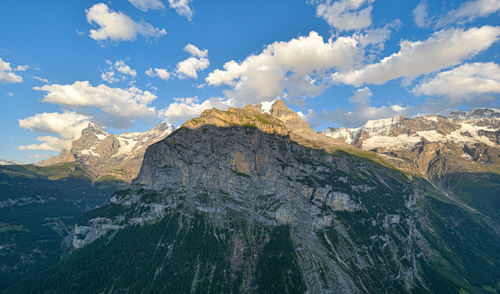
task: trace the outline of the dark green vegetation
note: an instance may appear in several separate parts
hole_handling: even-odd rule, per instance
[[[71,246],[69,235],[77,218],[85,212],[105,203],[120,184],[111,182],[105,182],[93,184],[79,166],[71,163],[67,163],[44,167],[39,167],[30,165],[20,166],[0,166],[0,292],[7,287],[27,279],[39,272],[58,262],[63,253]]]
[[[495,220],[497,221],[497,226],[500,219],[500,174],[488,173],[455,173],[451,174],[445,175],[439,180],[440,185],[451,192],[455,198]]]
[[[213,227],[205,214],[198,214],[188,217],[173,212],[157,223],[140,226],[132,226],[115,233],[110,233],[89,245],[64,258],[56,268],[40,275],[29,283],[13,288],[13,293],[98,293],[102,292],[133,293],[232,293],[258,291],[260,293],[304,293],[305,286],[295,258],[294,248],[290,238],[290,228],[286,226],[276,227],[270,231],[262,227],[243,228],[233,223],[229,227],[222,229]],[[243,277],[255,275],[258,271],[256,285],[249,285]],[[237,256],[231,256],[232,251],[238,251]]]
[[[448,178],[435,185],[419,177],[412,177],[368,158],[340,151],[329,154],[323,150],[304,147],[284,136],[262,133],[258,129],[242,127],[217,128],[205,126],[195,130],[181,129],[148,149],[141,174],[130,189],[116,192],[108,204],[84,214],[76,223],[82,230],[75,236],[89,244],[68,254],[54,267],[27,282],[9,289],[11,293],[353,293],[500,293],[500,238],[496,208],[498,180],[494,175],[473,174],[469,181]],[[10,224],[0,226],[10,232],[30,229]],[[104,231],[103,235],[92,242],[85,237]]]

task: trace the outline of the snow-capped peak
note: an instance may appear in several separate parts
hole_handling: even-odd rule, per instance
[[[271,114],[272,107],[276,101],[276,99],[275,99],[271,101],[263,101],[258,104],[257,107],[260,108],[261,112],[264,113]]]

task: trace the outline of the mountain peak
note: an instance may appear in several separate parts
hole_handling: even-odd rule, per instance
[[[461,111],[457,110],[453,111],[448,116],[452,119],[458,120],[481,119],[500,119],[500,109],[492,108],[478,108],[467,111]]]
[[[165,121],[163,121],[151,129],[150,131],[154,131],[165,132],[167,131],[172,132],[175,128],[173,125]]]
[[[141,165],[144,153],[147,147],[163,139],[171,133],[174,129],[172,125],[166,122],[161,123],[146,132],[126,133],[119,135],[115,135],[108,133],[100,126],[94,122],[90,122],[86,128],[82,130],[80,137],[72,142],[72,146],[70,150],[64,150],[57,156],[39,162],[38,165],[45,166],[63,162],[79,162],[95,179],[104,178],[118,179],[129,181],[136,177]]]
[[[89,122],[87,128],[83,129],[81,134],[81,138],[90,136],[94,136],[101,140],[105,139],[105,138],[110,134],[105,131],[104,130],[101,126],[94,122]]]
[[[266,133],[275,133],[283,135],[288,135],[288,131],[282,121],[271,115],[260,111],[259,109],[252,105],[249,105],[244,108],[230,108],[226,111],[215,109],[206,110],[201,114],[199,118],[194,118],[183,124],[181,127],[186,127],[191,129],[198,128],[205,125],[213,125],[219,127],[229,127],[234,126],[255,127]]]

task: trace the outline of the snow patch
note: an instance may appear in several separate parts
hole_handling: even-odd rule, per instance
[[[98,157],[102,157],[97,153],[92,150],[92,149],[84,149],[86,150],[81,150],[80,153],[82,155],[93,156]]]
[[[263,101],[259,104],[262,106],[260,108],[262,113],[264,113],[271,114],[271,110],[276,100],[275,98],[274,100],[270,101]]]
[[[411,148],[421,141],[421,137],[416,135],[409,136],[405,134],[404,135],[400,135],[396,137],[386,136],[377,136],[371,137],[362,142],[362,149],[366,150],[370,150],[383,147],[384,148],[390,149]]]

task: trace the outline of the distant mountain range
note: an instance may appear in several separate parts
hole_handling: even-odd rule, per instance
[[[409,118],[401,116],[387,119],[373,120],[358,128],[330,128],[319,133],[321,133],[357,147],[363,150],[376,152],[393,165],[407,171],[417,173],[431,178],[456,171],[487,171],[497,168],[500,164],[500,109],[474,109],[469,111],[454,111],[448,116],[426,115]]]
[[[11,287],[7,293],[69,293],[73,292],[102,293],[445,293],[494,293],[500,291],[500,172],[498,157],[498,111],[486,109],[452,113],[449,117],[436,116],[404,117],[373,121],[358,129],[330,129],[323,133],[314,132],[307,123],[281,101],[224,110],[211,109],[188,121],[164,139],[147,148],[140,171],[128,189],[115,192],[107,204],[84,214],[75,224],[71,238],[73,249],[60,263],[27,282]],[[94,135],[88,144],[73,144],[74,154],[103,158],[104,152],[92,147],[108,138],[100,131],[86,130]]]
[[[22,163],[15,161],[9,161],[2,159],[0,159],[0,166],[7,165],[17,165],[22,164]]]
[[[121,180],[129,182],[136,177],[139,171],[146,148],[152,144],[161,140],[173,132],[175,128],[170,124],[163,122],[146,132],[126,133],[119,135],[114,135],[104,131],[102,127],[92,122],[81,132],[81,136],[73,142],[70,150],[64,150],[57,156],[39,162],[38,166],[48,166],[59,163],[72,162],[78,163],[91,175],[94,180]]]

